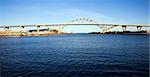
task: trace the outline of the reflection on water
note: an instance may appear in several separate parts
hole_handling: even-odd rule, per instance
[[[148,35],[105,35],[85,34],[72,34],[68,35],[55,35],[45,36],[23,37],[12,37],[14,38],[2,37],[0,39],[0,55],[1,71],[0,75],[3,77],[57,77],[111,77],[148,77],[149,71],[149,37]]]

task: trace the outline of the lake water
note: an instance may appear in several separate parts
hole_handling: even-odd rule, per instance
[[[149,35],[123,35],[95,34],[69,34],[67,35],[61,35],[39,36],[35,36],[13,37],[0,37],[0,76],[3,77],[148,77],[149,75]]]

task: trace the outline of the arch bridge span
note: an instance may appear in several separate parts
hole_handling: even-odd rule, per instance
[[[9,30],[7,29],[15,27],[19,28],[20,27],[22,31],[25,27],[37,27],[37,31],[39,31],[40,27],[43,26],[47,27],[52,26],[58,26],[60,31],[61,30],[64,28],[64,27],[74,25],[78,26],[81,25],[91,25],[91,26],[93,25],[97,26],[104,32],[105,32],[109,30],[118,26],[121,26],[124,32],[125,31],[126,31],[128,26],[136,27],[138,31],[141,31],[142,29],[142,27],[150,27],[150,24],[110,24],[104,23],[106,24],[98,22],[96,20],[88,18],[78,18],[76,19],[70,20],[62,23],[58,23],[46,24],[39,24],[25,25],[6,25],[0,26],[0,28],[2,28],[6,30],[6,29]]]

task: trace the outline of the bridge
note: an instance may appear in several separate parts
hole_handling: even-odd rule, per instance
[[[137,31],[141,31],[142,29],[142,27],[150,27],[150,24],[106,24],[100,23],[94,20],[95,19],[83,18],[76,18],[78,19],[74,19],[63,23],[59,23],[47,24],[39,24],[25,25],[8,25],[0,26],[0,28],[3,28],[5,30],[9,30],[10,28],[14,28],[15,27],[20,28],[21,33],[23,29],[24,30],[25,27],[36,27],[37,28],[37,32],[39,32],[40,28],[40,27],[45,26],[46,27],[55,26],[59,27],[60,32],[64,27],[74,25],[78,26],[79,25],[92,25],[90,26],[94,25],[97,26],[101,29],[103,33],[107,32],[109,30],[118,26],[121,26],[123,30],[123,31],[127,31],[127,27],[130,26],[138,28],[137,29]]]

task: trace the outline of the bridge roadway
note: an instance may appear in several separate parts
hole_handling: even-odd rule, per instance
[[[138,25],[134,24],[106,24],[92,23],[74,23],[70,22],[72,23],[65,23],[51,24],[42,24],[28,25],[19,25],[5,26],[0,26],[0,28],[5,28],[3,29],[8,30],[10,28],[16,27],[20,27],[22,31],[23,30],[24,30],[25,27],[37,27],[37,31],[39,31],[39,28],[42,26],[48,26],[46,27],[51,26],[60,26],[58,27],[62,26],[63,27],[58,29],[61,30],[66,26],[77,25],[93,25],[97,26],[101,29],[102,29],[103,32],[105,32],[113,28],[118,26],[122,26],[123,31],[127,31],[126,30],[128,26],[137,27],[137,30],[140,31],[142,30],[142,27],[150,27],[150,25],[148,24],[136,24]]]
[[[77,19],[70,20],[66,22],[60,23],[45,24],[39,24],[25,25],[8,25],[0,26],[0,28],[5,28],[3,29],[7,31],[8,30],[10,29],[8,28],[18,27],[19,28],[20,26],[21,33],[25,28],[26,27],[37,27],[37,32],[39,32],[41,26],[49,27],[50,26],[58,26],[59,27],[59,31],[61,31],[64,27],[69,26],[76,25],[80,26],[78,25],[92,25],[90,26],[94,25],[99,27],[102,31],[104,33],[113,28],[118,26],[122,26],[123,31],[127,31],[127,27],[130,26],[138,28],[137,29],[137,31],[142,31],[142,27],[150,27],[150,24],[103,24],[94,20],[95,19],[87,18],[75,18]]]
[[[113,25],[120,26],[131,26],[136,27],[137,26],[146,27],[150,27],[150,24],[105,24],[91,23],[93,24],[87,23],[66,23],[68,24],[64,23],[59,23],[57,24],[40,24],[26,25],[10,25],[0,26],[0,28],[11,27],[30,27],[43,26],[66,26],[71,25],[69,26],[74,25],[90,25],[103,26],[115,26]]]

